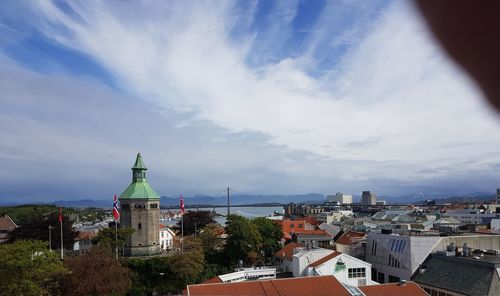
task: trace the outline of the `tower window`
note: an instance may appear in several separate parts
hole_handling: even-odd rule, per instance
[[[142,228],[142,224],[140,223],[138,223],[138,230],[141,230]]]

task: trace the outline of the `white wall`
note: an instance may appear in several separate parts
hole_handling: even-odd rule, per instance
[[[311,268],[311,275],[332,275],[336,277],[341,283],[347,284],[352,286],[367,285],[372,285],[378,283],[371,281],[371,264],[361,260],[345,254],[341,254],[336,257],[320,265],[315,268]],[[365,268],[365,277],[349,278],[348,270],[352,268]],[[342,260],[345,266],[345,268],[341,270],[336,270],[338,260]]]
[[[334,252],[335,251],[327,249],[319,248],[309,249],[310,250],[305,249],[298,252],[293,255],[293,264],[292,262],[293,275],[294,277],[307,276],[307,266],[312,263]]]
[[[173,242],[174,242],[172,233],[168,230],[166,228],[162,228],[161,227],[159,236],[160,240],[159,242],[162,249],[163,250],[172,250],[173,248]]]

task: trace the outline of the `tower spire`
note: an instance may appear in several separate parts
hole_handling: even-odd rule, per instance
[[[142,181],[146,179],[146,172],[147,168],[144,163],[142,159],[142,157],[140,153],[138,153],[136,159],[136,160],[132,168],[131,168],[133,172],[133,182],[135,182]]]

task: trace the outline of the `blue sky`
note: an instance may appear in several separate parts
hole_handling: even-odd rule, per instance
[[[381,195],[400,195],[420,193],[461,194],[481,191],[493,192],[498,186],[500,128],[498,116],[486,105],[479,90],[444,54],[434,42],[410,1],[40,1],[6,1],[0,8],[0,157],[3,166],[0,183],[0,198],[7,201],[86,198],[104,199],[122,191],[130,181],[130,168],[137,152],[141,152],[149,169],[150,181],[161,195],[212,194],[229,185],[241,192],[254,194],[315,192],[326,194],[342,191],[357,194],[362,190],[372,190]]]

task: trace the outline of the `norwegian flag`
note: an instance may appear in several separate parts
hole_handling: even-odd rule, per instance
[[[63,219],[62,211],[62,207],[60,205],[59,209],[59,213],[58,218],[60,223],[62,223]]]
[[[113,212],[113,216],[116,222],[118,220],[120,216],[118,208],[118,203],[116,194],[114,195]]]
[[[181,214],[184,214],[185,209],[183,195],[181,195],[180,198],[180,208]]]

